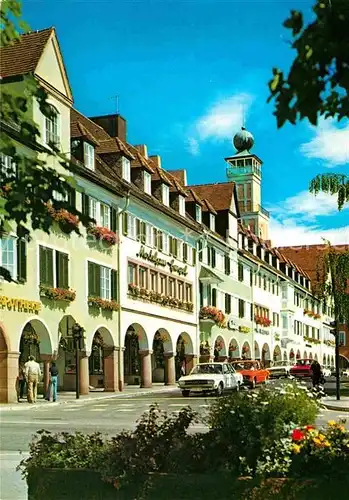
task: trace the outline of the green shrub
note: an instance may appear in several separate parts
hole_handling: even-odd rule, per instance
[[[255,393],[241,393],[217,400],[211,406],[208,419],[208,423],[212,431],[213,438],[218,442],[226,443],[225,453],[231,469],[244,473],[256,473],[258,461],[265,456],[266,450],[274,449],[275,443],[288,438],[292,428],[314,423],[318,412],[319,406],[315,398],[306,388],[295,383],[291,383],[281,388],[264,388]]]

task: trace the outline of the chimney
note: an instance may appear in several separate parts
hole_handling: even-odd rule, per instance
[[[155,164],[158,168],[161,168],[161,157],[158,155],[153,155],[148,158],[151,159]]]
[[[144,156],[146,158],[148,158],[147,146],[143,144],[144,145],[135,145],[134,147],[138,150],[140,154]]]
[[[110,114],[112,115],[107,115],[89,118],[94,122],[101,127],[112,137],[118,137],[121,141],[126,142],[126,134],[127,124],[125,119],[121,115],[117,114]]]

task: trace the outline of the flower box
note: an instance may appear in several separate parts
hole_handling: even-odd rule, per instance
[[[260,316],[255,316],[255,320],[256,324],[261,325],[265,327],[269,327],[271,325],[272,321],[268,318]]]
[[[114,300],[108,300],[97,297],[88,297],[88,305],[91,307],[96,307],[101,309],[113,311],[117,311],[119,308],[119,304]]]
[[[200,309],[199,317],[201,322],[202,321],[212,321],[218,325],[219,327],[223,328],[225,324],[225,316],[222,311],[215,307],[209,306],[205,306]]]
[[[58,224],[63,233],[69,234],[73,231],[77,231],[79,224],[79,218],[71,213],[65,209],[54,209],[51,204],[47,204],[47,211],[54,221]]]
[[[189,312],[193,312],[194,308],[194,304],[191,302],[182,300],[153,291],[133,284],[128,284],[128,292],[132,297],[136,298],[140,298],[144,300],[147,300],[153,303],[157,303],[163,306],[175,308]]]
[[[98,241],[104,241],[111,246],[117,244],[119,240],[118,239],[118,235],[114,232],[108,229],[108,228],[97,226],[90,226],[87,231],[90,235],[94,236]]]
[[[72,290],[68,289],[58,288],[49,287],[49,286],[40,285],[40,296],[43,297],[53,300],[58,301],[62,301],[71,302],[75,300],[76,296],[76,292]]]

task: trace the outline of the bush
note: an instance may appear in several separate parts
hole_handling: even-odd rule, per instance
[[[314,423],[318,412],[319,406],[315,398],[306,388],[295,383],[291,383],[281,388],[264,388],[256,393],[240,393],[218,400],[212,405],[209,413],[208,422],[215,440],[226,444],[225,454],[230,468],[240,473],[256,473],[258,462],[261,458],[268,460],[268,450],[275,450],[275,443],[279,443],[287,448],[287,442],[281,442],[289,437],[290,430],[296,426],[302,426]],[[282,457],[284,452],[277,455]]]

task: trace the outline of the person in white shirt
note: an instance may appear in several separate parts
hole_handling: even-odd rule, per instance
[[[25,364],[24,369],[25,377],[27,384],[27,397],[29,403],[35,403],[37,398],[37,385],[40,380],[41,376],[41,371],[40,366],[35,360],[33,356],[29,356],[28,360]]]

